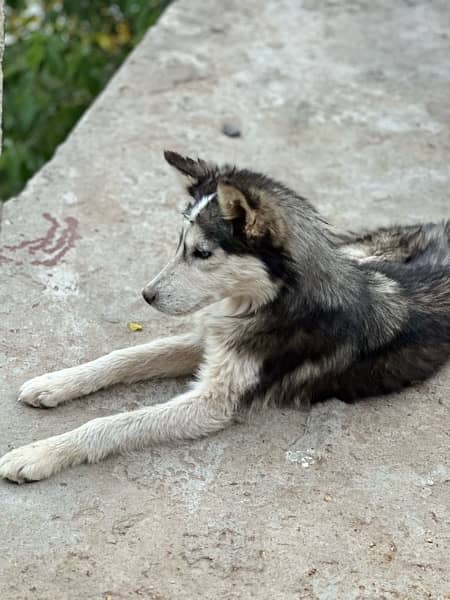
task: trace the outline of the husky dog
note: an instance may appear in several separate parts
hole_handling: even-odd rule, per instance
[[[183,224],[174,258],[145,288],[142,295],[151,306],[168,315],[198,314],[192,332],[117,351],[86,364],[34,378],[21,387],[19,400],[36,407],[53,407],[113,384],[164,376],[173,377],[196,373],[191,389],[166,403],[93,420],[71,431],[12,450],[0,460],[0,476],[19,483],[43,479],[73,464],[98,461],[112,453],[140,448],[152,443],[201,437],[229,426],[238,411],[254,402],[303,405],[334,396],[346,401],[397,391],[434,373],[450,357],[450,222],[383,229],[364,235],[338,234],[303,197],[268,177],[246,170],[217,166],[166,151],[164,158],[184,176],[190,200],[183,214]]]

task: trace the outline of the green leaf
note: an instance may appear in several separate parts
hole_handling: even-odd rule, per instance
[[[0,199],[6,199],[20,192],[26,182],[53,154],[57,146],[62,142],[83,113],[104,86],[130,50],[136,45],[148,26],[155,22],[169,1],[165,0],[40,0],[7,0],[8,16],[6,23],[7,31],[15,41],[6,47],[4,61],[3,118],[4,148],[0,160]],[[44,13],[30,15],[29,6],[44,8]]]

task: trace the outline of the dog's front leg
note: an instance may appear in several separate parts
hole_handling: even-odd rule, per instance
[[[188,334],[159,339],[149,343],[119,350],[82,365],[53,372],[29,380],[21,387],[18,400],[37,407],[54,407],[63,402],[92,393],[102,388],[121,382],[132,382],[154,377],[173,377],[191,374],[199,365],[202,355],[202,341],[196,333]]]
[[[208,390],[201,390],[188,392],[166,403],[122,414],[95,419],[72,431],[33,443],[11,451],[0,460],[0,477],[20,483],[44,479],[69,466],[87,462],[97,462],[112,453],[129,451],[144,447],[152,443],[197,438],[222,429],[229,424],[233,417],[235,407],[233,403]]]

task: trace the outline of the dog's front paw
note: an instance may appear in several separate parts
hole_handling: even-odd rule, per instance
[[[63,402],[73,397],[73,394],[71,394],[66,381],[58,372],[55,372],[34,378],[25,382],[19,390],[18,401],[28,404],[35,407],[48,408],[54,407]]]
[[[0,459],[0,477],[21,484],[21,483],[37,481],[47,478],[59,471],[66,466],[73,464],[75,458],[69,447],[57,441],[57,437],[42,440],[25,446],[20,447],[9,452]]]

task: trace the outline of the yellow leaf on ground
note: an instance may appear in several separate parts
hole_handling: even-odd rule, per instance
[[[143,330],[143,326],[140,324],[136,322],[129,322],[128,324],[128,328],[130,331],[135,332]]]

